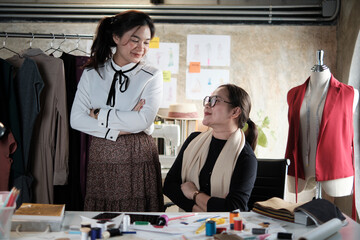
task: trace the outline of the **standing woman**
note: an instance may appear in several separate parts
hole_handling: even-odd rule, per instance
[[[162,72],[144,62],[143,58],[149,49],[149,43],[155,32],[154,24],[148,15],[139,11],[129,10],[111,17],[103,18],[98,25],[96,37],[91,48],[91,56],[80,80],[72,108],[70,121],[73,128],[93,136],[90,148],[84,211],[163,211],[163,201],[161,175],[161,171],[156,144],[150,135],[154,128],[153,123],[161,101],[162,91]]]
[[[256,147],[257,137],[256,125],[249,118],[251,104],[249,95],[241,88],[233,84],[225,84],[217,88],[212,95],[204,98],[204,115],[203,124],[211,128],[204,133],[194,132],[185,141],[173,165],[167,174],[164,185],[164,193],[177,205],[185,211],[202,212],[223,212],[238,209],[242,211],[248,211],[247,204],[256,179],[257,169],[257,160],[253,151]],[[247,122],[249,127],[246,132],[241,131]]]

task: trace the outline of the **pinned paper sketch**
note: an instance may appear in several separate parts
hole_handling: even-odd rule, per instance
[[[193,99],[202,100],[206,96],[211,94],[217,87],[221,85],[229,82],[229,71],[220,69],[202,69],[200,73],[192,73],[186,72],[186,99]]]
[[[163,84],[163,97],[162,102],[160,106],[160,108],[167,108],[171,105],[170,104],[176,103],[177,81],[177,79],[172,77],[170,81],[164,81]]]
[[[200,62],[201,66],[230,66],[230,36],[226,35],[187,35],[187,66],[192,62]]]
[[[164,43],[160,42],[159,44],[159,48],[150,48],[146,56],[146,60],[150,62],[151,64],[164,71],[164,70],[171,71],[172,75],[178,73],[179,65],[179,44],[177,43]]]

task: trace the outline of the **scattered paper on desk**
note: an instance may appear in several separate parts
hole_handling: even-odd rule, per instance
[[[111,226],[113,228],[119,228],[125,214],[126,213],[122,213],[122,214],[112,219],[110,220],[112,221],[107,221],[105,224],[106,227]],[[91,225],[91,227],[96,227],[96,222],[97,224],[98,219],[88,218],[89,217],[80,216],[83,222],[89,222]]]
[[[131,225],[129,228],[133,230],[142,231],[147,231],[154,232],[171,234],[173,235],[182,234],[184,233],[184,229],[180,228],[170,227],[165,226],[161,228],[154,227],[153,225]]]
[[[246,226],[246,227],[245,231],[253,228],[257,228],[261,227],[261,223],[267,222],[270,223],[267,228],[269,233],[286,232],[284,225],[286,225],[286,222],[282,221],[279,224],[279,221],[275,221],[271,218],[265,216],[259,215],[258,216],[246,217],[244,217],[245,221],[244,222]]]

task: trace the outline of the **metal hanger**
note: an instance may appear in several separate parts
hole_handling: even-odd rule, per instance
[[[76,51],[78,51],[87,55],[91,55],[89,53],[79,48],[79,43],[81,39],[79,36],[79,34],[77,34],[78,38],[77,42],[76,43],[76,47],[68,52],[69,53]]]
[[[51,32],[52,36],[52,39],[50,43],[50,48],[46,49],[45,52],[47,52],[51,50],[54,50],[55,52],[56,48],[54,48],[55,35],[52,33]]]
[[[5,39],[3,41],[3,45],[0,49],[1,50],[7,50],[19,56],[21,55],[17,52],[7,47],[6,46],[6,41],[8,37],[8,35],[9,34],[5,33]]]
[[[29,43],[29,49],[32,49],[32,45],[34,38],[35,38],[33,33],[31,33],[32,37],[32,38]]]
[[[57,48],[53,48],[53,51],[49,54],[51,55],[57,51],[59,52],[63,52],[65,51],[61,49],[61,45],[67,40],[65,33],[64,35],[63,33],[64,39],[59,45]]]

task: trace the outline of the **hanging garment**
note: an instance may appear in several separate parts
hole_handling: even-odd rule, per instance
[[[34,125],[40,110],[40,95],[44,85],[35,61],[28,58],[21,59],[16,55],[13,57],[8,59],[8,62],[13,65],[16,69],[13,74],[15,76],[13,80],[7,81],[8,96],[9,102],[9,124],[17,143],[17,149],[13,156],[13,162],[11,174],[11,185],[21,190],[17,202],[19,206],[23,202],[31,202],[31,186],[33,179],[29,171],[29,156]]]
[[[330,81],[328,92],[325,102],[323,113],[319,129],[318,141],[315,162],[316,160],[315,175],[316,181],[324,181],[342,178],[349,177],[354,175],[353,157],[353,139],[354,135],[353,122],[353,107],[354,91],[352,87],[337,81],[332,74]],[[289,122],[289,129],[287,145],[285,157],[290,159],[291,163],[289,167],[289,175],[294,176],[297,186],[297,178],[305,179],[302,155],[301,153],[300,144],[300,108],[304,98],[305,93],[309,80],[308,78],[305,83],[290,90],[287,99],[289,106],[288,118]]]
[[[49,56],[39,49],[28,49],[21,52],[21,57],[15,56],[11,58],[12,62],[21,63],[24,57],[32,58],[37,64],[41,76],[44,82],[45,86],[41,94],[40,102],[41,110],[34,128],[34,135],[31,156],[31,171],[34,177],[34,202],[39,203],[54,203],[53,189],[53,185],[62,185],[67,183],[68,171],[68,116],[66,105],[66,92],[65,85],[63,60]]]
[[[92,138],[92,136],[82,132],[80,134],[80,179],[81,193],[84,201],[85,198],[86,190],[87,168],[89,160],[89,148]],[[81,77],[84,70],[83,66],[85,65],[85,64],[90,58],[86,56],[76,56],[76,86],[79,82]]]
[[[63,186],[59,185],[54,187],[54,204],[66,204],[66,211],[83,211],[83,198],[81,193],[80,184],[80,175],[81,171],[80,166],[80,136],[81,132],[71,128],[69,128],[69,169],[68,184]],[[62,53],[60,59],[62,59],[64,63],[65,77],[66,86],[67,104],[67,109],[68,113],[70,112],[77,88],[77,83],[76,74],[77,70],[76,59],[77,57],[73,55],[65,53]]]

